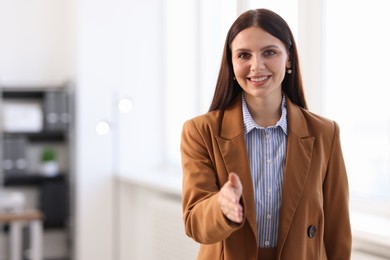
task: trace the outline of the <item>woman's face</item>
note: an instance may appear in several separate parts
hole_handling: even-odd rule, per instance
[[[247,98],[254,98],[281,97],[281,84],[285,76],[286,68],[290,68],[289,55],[283,42],[262,29],[258,27],[250,27],[237,34],[231,44],[233,69],[235,77],[239,84],[246,93]]]

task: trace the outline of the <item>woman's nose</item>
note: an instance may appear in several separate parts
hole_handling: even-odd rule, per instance
[[[251,71],[255,71],[259,70],[264,69],[265,66],[264,61],[261,57],[254,57],[251,64]]]

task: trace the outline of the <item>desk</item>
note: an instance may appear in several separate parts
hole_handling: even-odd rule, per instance
[[[10,227],[10,260],[22,260],[22,228],[24,224],[28,223],[30,230],[30,260],[42,260],[42,245],[43,230],[42,225],[43,215],[40,211],[34,210],[28,210],[30,211],[18,212],[0,212],[0,222],[9,223]]]

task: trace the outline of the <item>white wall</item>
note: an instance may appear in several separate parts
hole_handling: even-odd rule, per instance
[[[72,29],[72,5],[71,1],[58,0],[32,0],[28,1],[20,0],[0,0],[0,84],[9,86],[14,85],[23,85],[27,84],[31,85],[48,84],[58,85],[74,76],[74,33]]]
[[[151,167],[161,164],[162,152],[162,81],[162,29],[161,1],[157,0],[129,1],[115,0],[79,0],[76,7],[78,20],[77,45],[77,59],[78,63],[76,84],[77,88],[77,151],[76,178],[77,191],[76,202],[77,216],[76,220],[77,244],[76,259],[115,259],[118,252],[115,234],[116,228],[114,210],[116,206],[114,175],[123,170],[129,171],[146,170]],[[116,108],[118,98],[127,96],[133,101],[133,108],[130,114],[120,115]],[[105,136],[96,135],[95,126],[102,119],[111,125],[111,131]]]

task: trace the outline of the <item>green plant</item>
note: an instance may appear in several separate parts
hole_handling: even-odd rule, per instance
[[[44,162],[51,161],[55,161],[56,159],[56,153],[54,149],[50,148],[45,148],[42,153],[41,156],[41,161]]]

